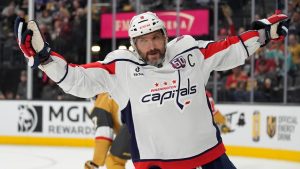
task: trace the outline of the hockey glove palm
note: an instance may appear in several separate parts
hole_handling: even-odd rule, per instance
[[[290,21],[286,15],[282,14],[274,14],[268,18],[255,21],[252,24],[252,28],[255,30],[260,30],[258,31],[264,30],[264,37],[260,37],[262,46],[264,46],[271,40],[283,40],[286,35],[287,35],[288,31],[289,23]]]
[[[24,55],[27,59],[28,60],[28,64],[30,67],[35,68],[41,64],[39,63],[42,63],[49,59],[51,50],[49,46],[44,40],[41,34],[37,24],[35,21],[29,21],[27,24],[23,18],[17,17],[15,21],[14,30],[15,35],[17,39],[18,44]]]

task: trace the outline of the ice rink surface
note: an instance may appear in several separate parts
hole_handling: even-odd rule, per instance
[[[59,147],[49,147],[27,146],[20,146],[0,145],[0,168],[3,169],[82,169],[85,161],[92,158],[92,154],[93,152],[92,148],[81,148]],[[300,169],[300,163],[287,162],[285,161],[269,160],[252,158],[238,157],[230,157],[231,159],[238,169]],[[126,166],[127,169],[133,169],[133,166],[131,162],[128,162]],[[104,167],[100,169],[106,169]]]

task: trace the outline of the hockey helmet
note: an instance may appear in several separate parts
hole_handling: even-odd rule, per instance
[[[139,36],[147,34],[158,30],[162,30],[165,36],[167,37],[166,30],[164,23],[161,19],[159,19],[155,13],[150,12],[146,12],[135,16],[131,19],[129,27],[128,32],[130,38],[130,42],[133,48],[136,50],[135,41],[134,43],[134,38]]]

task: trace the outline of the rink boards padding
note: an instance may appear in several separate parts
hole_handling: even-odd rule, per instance
[[[87,114],[92,107],[91,102],[47,101],[28,101],[0,101],[0,123],[2,127],[0,127],[0,144],[42,145],[49,146],[93,146],[94,127]],[[222,133],[223,140],[229,155],[246,156],[265,158],[278,159],[300,162],[300,129],[299,125],[300,115],[300,106],[261,105],[224,104],[215,106],[227,117],[227,124],[231,127],[231,132],[227,133]]]

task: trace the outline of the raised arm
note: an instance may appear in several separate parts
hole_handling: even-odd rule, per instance
[[[102,92],[109,91],[109,89],[114,87],[116,78],[115,73],[115,62],[108,63],[102,62],[96,62],[84,65],[68,64],[63,57],[56,53],[51,51],[51,49],[47,43],[44,40],[35,21],[30,21],[26,23],[23,18],[17,18],[15,22],[15,35],[17,39],[20,48],[24,54],[28,61],[28,65],[34,68],[38,67],[42,70],[54,81],[66,92],[79,97],[88,98],[92,97]]]
[[[231,69],[240,65],[244,64],[245,60],[255,52],[259,48],[266,45],[270,40],[277,40],[281,39],[286,35],[288,31],[286,27],[288,26],[287,15],[274,15],[266,19],[253,22],[253,30],[247,31],[237,36],[228,36],[226,39],[214,42],[200,41],[198,43],[199,49],[203,56],[203,63],[202,67],[206,82],[207,82],[210,72],[214,70],[219,71]]]
[[[110,88],[113,88],[115,84],[115,62],[107,63],[99,62],[95,62],[83,65],[69,64],[64,60],[62,56],[54,52],[51,52],[50,57],[50,62],[46,64],[42,64],[38,67],[42,70],[54,81],[67,93],[80,97],[89,98],[94,96],[105,91],[110,91]]]

